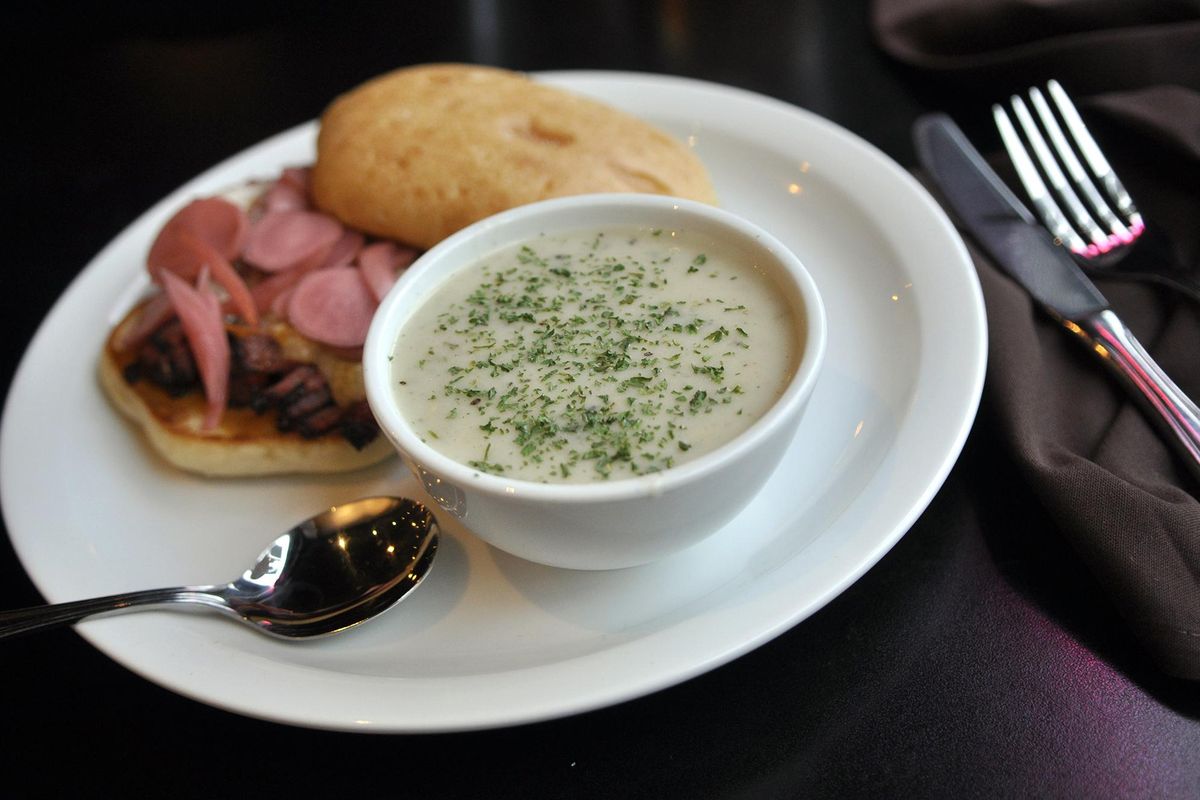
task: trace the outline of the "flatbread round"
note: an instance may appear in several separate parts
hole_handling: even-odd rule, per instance
[[[716,195],[703,164],[686,145],[643,121],[598,102],[536,82],[520,74],[488,67],[447,64],[406,68],[377,77],[335,100],[322,117],[312,184],[315,203],[350,226],[425,249],[479,219],[513,207],[548,198],[596,192],[649,192],[714,203]]]
[[[206,411],[206,400],[200,391],[176,397],[147,380],[129,383],[123,373],[136,354],[118,349],[117,343],[136,325],[139,309],[135,308],[111,331],[100,356],[98,371],[99,384],[116,408],[141,429],[152,449],[175,467],[212,477],[245,477],[299,473],[326,474],[362,469],[395,455],[395,450],[382,433],[360,451],[335,432],[309,440],[293,432],[278,432],[275,413],[258,414],[247,408],[227,408],[215,430],[201,430]],[[358,362],[347,362],[346,371],[361,370]],[[331,387],[336,389],[337,379],[331,381]],[[338,371],[321,370],[336,376]]]

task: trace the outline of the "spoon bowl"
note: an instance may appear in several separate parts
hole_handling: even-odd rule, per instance
[[[227,584],[148,590],[0,613],[0,638],[76,622],[88,616],[156,607],[200,606],[218,611],[267,634],[288,639],[310,638],[335,633],[365,622],[396,604],[426,577],[437,551],[439,527],[432,513],[422,504],[410,499],[391,497],[370,497],[330,508],[298,524],[274,540],[239,578]]]

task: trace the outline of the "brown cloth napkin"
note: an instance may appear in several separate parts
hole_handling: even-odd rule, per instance
[[[972,248],[985,297],[990,339],[988,368],[981,414],[993,425],[1050,516],[1096,576],[1153,658],[1171,675],[1200,681],[1200,486],[1095,357],[1033,305],[1024,290]],[[920,72],[921,81],[970,82],[982,117],[993,101],[1051,78],[1060,79],[1076,99],[1087,122],[1148,221],[1151,233],[1170,236],[1175,263],[1200,274],[1200,2],[1109,0],[875,0],[873,22],[881,48]],[[1116,311],[1169,375],[1193,400],[1200,400],[1200,305],[1156,286],[1097,277],[1096,281]]]
[[[880,47],[897,59],[914,67],[939,73],[941,79],[976,88],[989,78],[1007,81],[1017,86],[1043,82],[1053,76],[1078,93],[1134,89],[1156,84],[1194,84],[1200,71],[1200,58],[1196,46],[1200,32],[1200,0],[875,0],[871,17]]]

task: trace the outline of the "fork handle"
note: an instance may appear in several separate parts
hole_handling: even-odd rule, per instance
[[[1193,476],[1200,482],[1200,409],[1164,372],[1114,312],[1107,309],[1066,325],[1085,339],[1114,372],[1169,442],[1176,449]]]

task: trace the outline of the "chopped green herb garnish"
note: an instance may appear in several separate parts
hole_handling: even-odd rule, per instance
[[[568,250],[561,239],[547,236],[489,257],[453,290],[453,295],[415,336],[420,359],[408,360],[399,348],[396,369],[418,370],[435,383],[428,408],[440,410],[425,418],[428,439],[447,440],[446,450],[479,471],[548,480],[584,480],[659,472],[709,447],[703,427],[726,429],[739,408],[726,410],[747,379],[749,329],[757,335],[758,304],[739,301],[754,294],[705,297],[713,285],[691,281],[668,282],[668,271],[680,268],[730,279],[738,277],[729,266],[658,228],[587,237]],[[744,313],[744,327],[716,324],[716,311]]]

